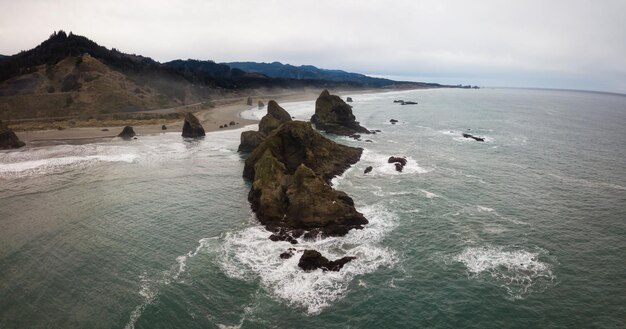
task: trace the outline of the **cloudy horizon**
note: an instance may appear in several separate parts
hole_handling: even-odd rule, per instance
[[[268,62],[277,61],[294,65],[308,65],[400,79],[453,84],[457,83],[488,86],[578,89],[626,93],[626,1],[508,1],[382,1],[376,0],[354,1],[292,1],[278,0],[261,2],[224,0],[209,1],[189,0],[182,3],[158,0],[93,2],[70,0],[53,1],[25,0],[18,2],[2,0],[0,16],[0,54],[8,55],[33,48],[48,37],[53,31],[61,29],[83,35],[108,48],[116,48],[124,52],[140,54],[162,62],[190,58],[220,62],[245,61]]]

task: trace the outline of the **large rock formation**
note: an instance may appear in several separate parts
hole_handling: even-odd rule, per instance
[[[316,128],[333,134],[349,136],[358,133],[363,133],[367,134],[371,132],[364,127],[360,126],[352,112],[352,107],[346,103],[338,96],[330,94],[328,90],[324,90],[320,95],[316,101],[315,109],[315,113],[311,118],[311,122],[315,124]]]
[[[241,142],[238,149],[238,152],[252,152],[265,138],[268,135],[274,130],[279,127],[282,123],[292,121],[292,119],[289,113],[281,107],[273,99],[268,102],[267,114],[263,117],[259,123],[259,132],[251,131],[246,131],[241,133]]]
[[[118,135],[118,137],[120,137],[126,140],[132,139],[136,134],[131,126],[125,126],[122,131]]]
[[[298,266],[306,271],[310,271],[318,269],[322,269],[324,271],[338,271],[347,263],[351,261],[357,257],[351,257],[349,256],[338,259],[334,261],[330,261],[325,257],[321,255],[318,251],[312,250],[305,250],[299,261]]]
[[[342,173],[352,164],[359,160],[362,149],[345,146],[333,142],[320,135],[307,122],[291,121],[283,124],[269,135],[252,153],[245,162],[244,177],[254,182],[248,198],[258,218],[268,229],[276,231],[281,228],[297,230],[315,230],[327,236],[344,236],[351,228],[360,228],[368,222],[361,213],[357,212],[352,199],[343,192],[334,190],[328,183],[334,176]]]
[[[304,164],[328,182],[335,176],[340,174],[360,159],[362,149],[350,147],[336,143],[324,137],[313,129],[309,123],[298,121],[291,121],[282,125],[271,134],[246,160],[244,170],[244,177],[252,181],[255,176],[255,165],[267,150],[280,162],[284,165],[289,173],[294,173],[300,164]]]
[[[0,120],[0,149],[6,149],[19,148],[25,146],[25,143],[19,140],[14,131],[9,128]]]
[[[193,138],[205,136],[205,131],[200,122],[192,113],[188,112],[185,115],[184,123],[182,132],[182,136],[185,137]]]

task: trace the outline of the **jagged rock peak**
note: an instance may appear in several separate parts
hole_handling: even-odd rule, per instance
[[[315,113],[311,118],[311,122],[315,124],[316,128],[334,134],[347,136],[359,133],[370,134],[369,130],[363,127],[357,122],[352,110],[352,106],[343,101],[338,95],[331,95],[329,91],[325,89],[316,100],[315,107]]]
[[[183,137],[193,138],[205,136],[205,131],[197,117],[190,112],[186,112],[185,116],[182,134]]]

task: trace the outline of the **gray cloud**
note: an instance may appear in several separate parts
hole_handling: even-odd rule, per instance
[[[87,36],[100,44],[127,52],[147,55],[161,61],[182,58],[212,59],[218,61],[252,60],[257,61],[280,61],[295,64],[311,64],[327,68],[336,68],[379,75],[391,75],[408,79],[414,77],[434,82],[586,89],[626,92],[626,2],[618,0],[592,1],[434,1],[325,0],[309,1],[280,0],[260,1],[226,0],[142,1],[3,0],[0,15],[0,53],[9,54],[31,48],[47,37],[54,30],[63,29]]]

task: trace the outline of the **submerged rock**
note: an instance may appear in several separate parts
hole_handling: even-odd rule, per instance
[[[122,131],[122,132],[118,134],[118,137],[120,137],[126,140],[133,138],[136,134],[131,126],[125,126]]]
[[[390,121],[389,122],[393,124],[397,123],[399,121],[395,119],[390,119]]]
[[[347,97],[346,100],[346,102],[353,102],[353,99],[351,97]]]
[[[294,248],[289,248],[288,250],[280,254],[279,257],[282,259],[288,259],[292,257],[296,249]]]
[[[265,105],[262,101],[258,101],[258,108],[261,109],[265,107]]]
[[[405,101],[400,104],[402,105],[415,105],[419,104],[417,102],[409,101]]]
[[[462,136],[465,138],[470,138],[476,140],[474,141],[484,142],[484,138],[482,137],[473,136],[473,135],[467,133],[463,133]]]
[[[406,158],[402,157],[403,158],[391,156],[388,160],[388,163],[394,163],[395,167],[397,171],[401,172],[403,171],[403,167],[407,164],[407,162]]]
[[[12,129],[11,129],[0,121],[0,149],[8,149],[19,148],[25,146],[25,143],[19,140],[19,139]]]
[[[352,107],[344,102],[339,96],[331,95],[328,90],[324,90],[320,95],[316,101],[315,109],[315,113],[311,118],[311,122],[315,124],[316,128],[329,133],[348,136],[358,133],[370,134],[369,130],[361,126],[360,126],[352,112]]]
[[[372,171],[373,169],[373,167],[371,166],[369,166],[364,170],[364,174],[366,174]]]
[[[205,136],[205,131],[200,122],[192,113],[188,112],[185,115],[184,123],[182,133],[183,137],[193,138]]]
[[[167,130],[167,129],[166,125],[162,125],[161,129],[163,130]]]
[[[324,271],[338,271],[347,263],[357,258],[355,257],[345,257],[332,261],[321,255],[318,251],[312,250],[305,250],[299,261],[298,266],[306,271],[312,271],[317,269],[321,269]]]

